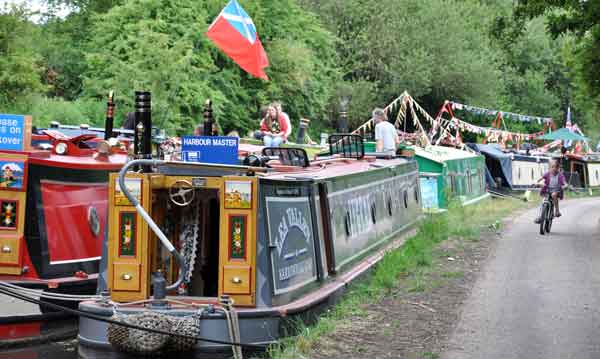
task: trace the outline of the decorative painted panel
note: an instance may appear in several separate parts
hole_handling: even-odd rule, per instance
[[[137,212],[119,212],[119,257],[134,257],[136,254],[136,249],[137,245],[136,241],[137,219]]]
[[[8,200],[0,200],[0,229],[7,230],[16,230],[18,223],[18,215],[17,217],[18,209],[18,201]]]
[[[247,215],[230,215],[228,223],[229,223],[229,260],[246,260],[247,256]]]

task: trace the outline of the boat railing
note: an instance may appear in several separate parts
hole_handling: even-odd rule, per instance
[[[281,147],[267,147],[262,149],[262,155],[270,157],[277,158],[282,165],[304,167],[308,167],[310,164],[307,153],[303,148]]]
[[[328,139],[330,150],[330,157],[336,154],[340,154],[342,157],[347,158],[361,159],[365,156],[364,145],[364,140],[362,136],[355,134],[331,134]]]

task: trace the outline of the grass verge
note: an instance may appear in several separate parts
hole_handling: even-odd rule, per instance
[[[478,241],[483,229],[489,233],[489,229],[500,231],[502,224],[502,219],[514,211],[528,205],[523,202],[509,199],[491,199],[469,206],[463,207],[451,202],[449,210],[441,214],[429,215],[420,223],[417,234],[406,241],[402,247],[386,254],[368,278],[353,284],[341,301],[320,318],[315,325],[307,326],[297,322],[297,335],[282,339],[279,344],[272,346],[264,356],[275,359],[308,358],[321,337],[335,330],[337,326],[352,317],[362,313],[367,305],[380,302],[386,295],[391,294],[398,286],[400,277],[413,277],[412,287],[416,291],[424,290],[428,284],[419,282],[419,274],[436,268],[432,266],[434,249],[442,242],[450,238],[459,238],[470,241]],[[447,273],[448,276],[460,276],[462,273]]]

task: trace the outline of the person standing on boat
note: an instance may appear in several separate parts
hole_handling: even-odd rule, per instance
[[[396,152],[397,145],[400,143],[400,140],[394,125],[387,121],[387,117],[384,110],[379,108],[373,109],[372,116],[373,120],[375,123],[375,132],[376,148],[376,152]]]
[[[262,119],[261,124],[261,131],[264,136],[263,139],[264,146],[269,147],[279,147],[286,140],[287,122],[283,116],[278,112],[276,106],[270,105],[267,111],[267,115]]]

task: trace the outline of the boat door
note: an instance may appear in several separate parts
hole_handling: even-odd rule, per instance
[[[255,306],[256,269],[256,247],[257,227],[256,229],[258,206],[258,183],[257,178],[232,176],[226,176],[222,178],[221,201],[219,267],[219,295],[225,294],[231,296],[234,300],[236,305],[247,306]]]

